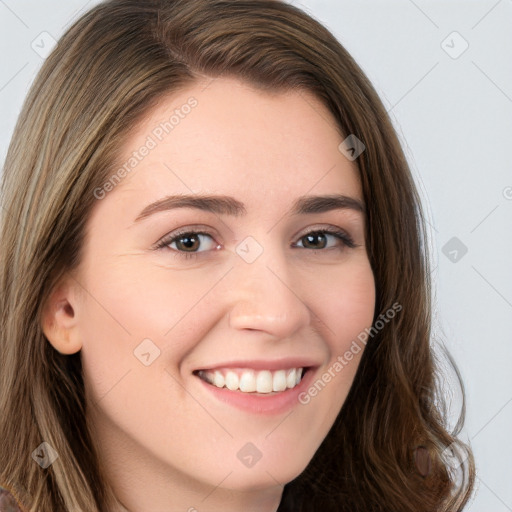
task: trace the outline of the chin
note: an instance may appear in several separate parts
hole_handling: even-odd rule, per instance
[[[240,467],[228,469],[227,467],[224,475],[219,475],[219,481],[231,471],[231,473],[222,486],[227,489],[241,492],[262,491],[277,487],[282,487],[289,482],[293,480],[303,472],[310,460],[293,462],[282,460],[275,464],[270,461],[264,464],[262,459],[252,467],[246,468]]]

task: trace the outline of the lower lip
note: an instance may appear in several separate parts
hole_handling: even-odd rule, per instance
[[[314,376],[314,368],[310,368],[303,377],[300,383],[295,387],[273,394],[244,393],[240,391],[232,391],[226,388],[219,388],[197,377],[204,387],[216,397],[220,401],[228,404],[245,411],[258,414],[276,414],[284,412],[292,408],[299,403],[299,395],[307,389]]]

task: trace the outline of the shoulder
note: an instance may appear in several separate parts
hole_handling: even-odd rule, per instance
[[[22,512],[21,506],[16,500],[12,494],[6,489],[0,485],[0,512]]]

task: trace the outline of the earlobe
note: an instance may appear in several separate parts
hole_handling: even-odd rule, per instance
[[[79,329],[78,314],[78,302],[74,287],[69,281],[65,281],[54,288],[47,300],[42,314],[41,325],[44,335],[50,343],[58,352],[68,355],[78,352],[82,347],[82,343]]]

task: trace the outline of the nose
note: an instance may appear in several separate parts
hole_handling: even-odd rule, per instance
[[[301,293],[301,284],[283,256],[274,255],[270,256],[269,251],[265,251],[256,261],[249,263],[239,260],[231,276],[229,317],[229,326],[234,329],[263,331],[277,339],[283,339],[288,338],[311,322],[311,311]]]

